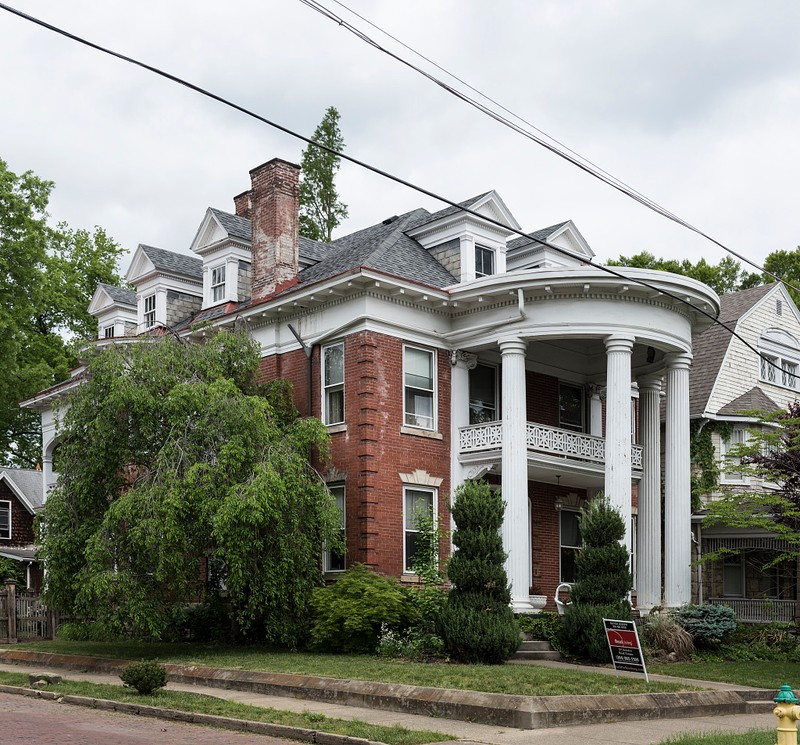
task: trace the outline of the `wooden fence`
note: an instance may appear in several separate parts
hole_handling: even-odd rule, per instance
[[[30,641],[54,638],[59,620],[58,614],[48,609],[41,603],[39,595],[25,591],[18,592],[14,581],[8,580],[0,591],[0,644],[5,643],[13,644],[19,641]]]

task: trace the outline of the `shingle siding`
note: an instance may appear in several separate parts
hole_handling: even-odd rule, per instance
[[[198,313],[202,305],[202,298],[172,290],[167,291],[167,305],[166,322],[168,326],[173,327]]]

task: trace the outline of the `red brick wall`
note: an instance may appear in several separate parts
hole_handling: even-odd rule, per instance
[[[558,388],[559,382],[557,378],[538,373],[526,371],[526,416],[528,421],[555,427],[559,427],[559,401]]]
[[[0,539],[0,547],[4,546],[13,546],[28,545],[34,543],[33,517],[19,500],[7,484],[4,481],[0,483],[0,500],[7,500],[11,502],[11,541]]]
[[[438,489],[438,516],[440,527],[448,531],[451,523],[446,501],[450,491],[450,369],[446,350],[436,350],[437,374],[437,439],[400,432],[403,422],[403,340],[372,332],[361,332],[345,337],[345,430],[331,434],[332,466],[346,474],[346,500],[347,566],[361,561],[386,574],[398,576],[403,572],[403,485],[399,474],[422,470],[443,481]],[[262,360],[260,378],[264,381],[277,377],[286,377],[294,383],[296,405],[304,415],[307,411],[307,362],[304,352],[299,351]],[[312,359],[312,413],[320,415],[320,349],[315,347]]]

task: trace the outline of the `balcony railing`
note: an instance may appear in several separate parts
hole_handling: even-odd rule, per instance
[[[743,622],[758,623],[781,622],[789,622],[794,619],[796,611],[796,600],[783,600],[764,598],[757,599],[733,598],[710,598],[706,601],[711,604],[728,606],[733,610],[738,620]]]
[[[535,423],[527,422],[526,427],[526,443],[528,451],[550,454],[576,460],[602,464],[605,462],[605,440],[599,437]],[[467,426],[460,429],[460,440],[459,445],[461,453],[477,452],[502,449],[502,422],[498,421]],[[631,463],[633,469],[642,469],[642,446],[632,446]]]

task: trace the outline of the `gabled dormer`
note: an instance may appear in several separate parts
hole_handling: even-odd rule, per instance
[[[509,271],[528,269],[579,266],[592,259],[596,256],[585,239],[571,220],[570,220],[530,233],[528,237],[517,237],[507,243],[507,267]]]
[[[429,251],[432,256],[460,282],[468,282],[484,276],[506,273],[506,242],[514,230],[520,230],[519,225],[495,190],[484,194],[461,203],[458,207],[449,207],[432,215],[429,220],[409,231],[408,235]],[[463,209],[468,209],[480,215],[468,214]],[[482,220],[480,216],[490,218],[493,222]]]
[[[249,219],[212,208],[208,208],[190,248],[195,253],[201,257],[202,267],[203,309],[227,302],[240,302],[251,297],[251,224]]]
[[[202,302],[202,261],[194,257],[140,244],[135,251],[125,279],[136,288],[137,328],[139,333],[159,327],[174,327],[190,319],[200,310]]]
[[[98,338],[116,338],[135,335],[137,325],[137,302],[136,293],[128,289],[101,283],[97,286],[87,311],[98,320]]]

